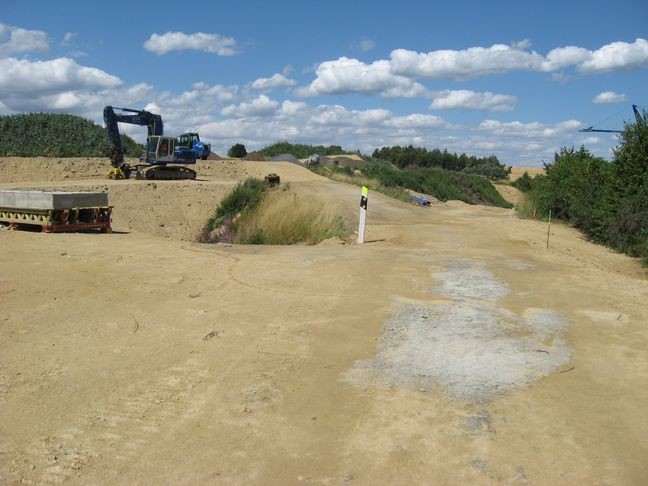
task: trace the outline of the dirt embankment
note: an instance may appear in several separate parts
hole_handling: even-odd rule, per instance
[[[166,181],[108,180],[106,176],[110,166],[106,159],[86,158],[54,159],[42,158],[0,158],[0,181],[6,188],[71,191],[90,191],[107,192],[110,204],[115,208],[113,214],[113,227],[118,230],[133,230],[154,235],[189,241],[196,241],[206,222],[214,213],[222,198],[230,192],[237,183],[249,177],[262,178],[273,172],[279,174],[284,183],[318,181],[322,177],[288,163],[276,162],[253,162],[231,159],[199,161],[195,168],[198,173],[197,181]],[[138,160],[127,160],[132,164],[136,164]]]

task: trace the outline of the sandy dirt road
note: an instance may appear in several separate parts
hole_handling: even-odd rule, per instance
[[[551,246],[545,249],[546,225],[517,219],[511,210],[450,203],[422,208],[370,193],[366,244],[280,247],[204,245],[191,241],[225,193],[244,176],[276,172],[294,188],[335,203],[351,225],[358,212],[359,188],[325,180],[291,164],[209,162],[198,168],[200,181],[186,182],[105,181],[100,161],[73,161],[82,167],[70,177],[70,161],[46,161],[64,167],[56,173],[41,170],[43,161],[0,160],[0,188],[106,188],[114,208],[114,234],[45,234],[0,230],[0,484],[562,484],[645,484],[648,474],[648,304],[648,279],[637,261],[585,241],[579,233],[563,225],[552,225]]]

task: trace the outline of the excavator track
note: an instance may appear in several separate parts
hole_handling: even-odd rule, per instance
[[[137,172],[144,178],[148,180],[192,180],[196,179],[197,173],[193,170],[185,167],[171,166],[154,166],[152,167],[148,166]]]

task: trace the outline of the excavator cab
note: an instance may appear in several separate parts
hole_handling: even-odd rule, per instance
[[[163,165],[176,162],[175,153],[175,143],[176,141],[174,137],[158,136],[150,136],[147,140],[146,162],[150,164],[156,164]]]

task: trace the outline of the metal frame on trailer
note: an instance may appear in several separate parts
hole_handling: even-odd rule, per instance
[[[111,222],[112,205],[103,207],[91,207],[56,209],[45,209],[41,210],[35,209],[5,208],[0,207],[0,223],[6,224],[13,229],[17,229],[21,226],[40,226],[42,232],[50,233],[57,232],[72,232],[98,230],[104,233],[112,233]]]

